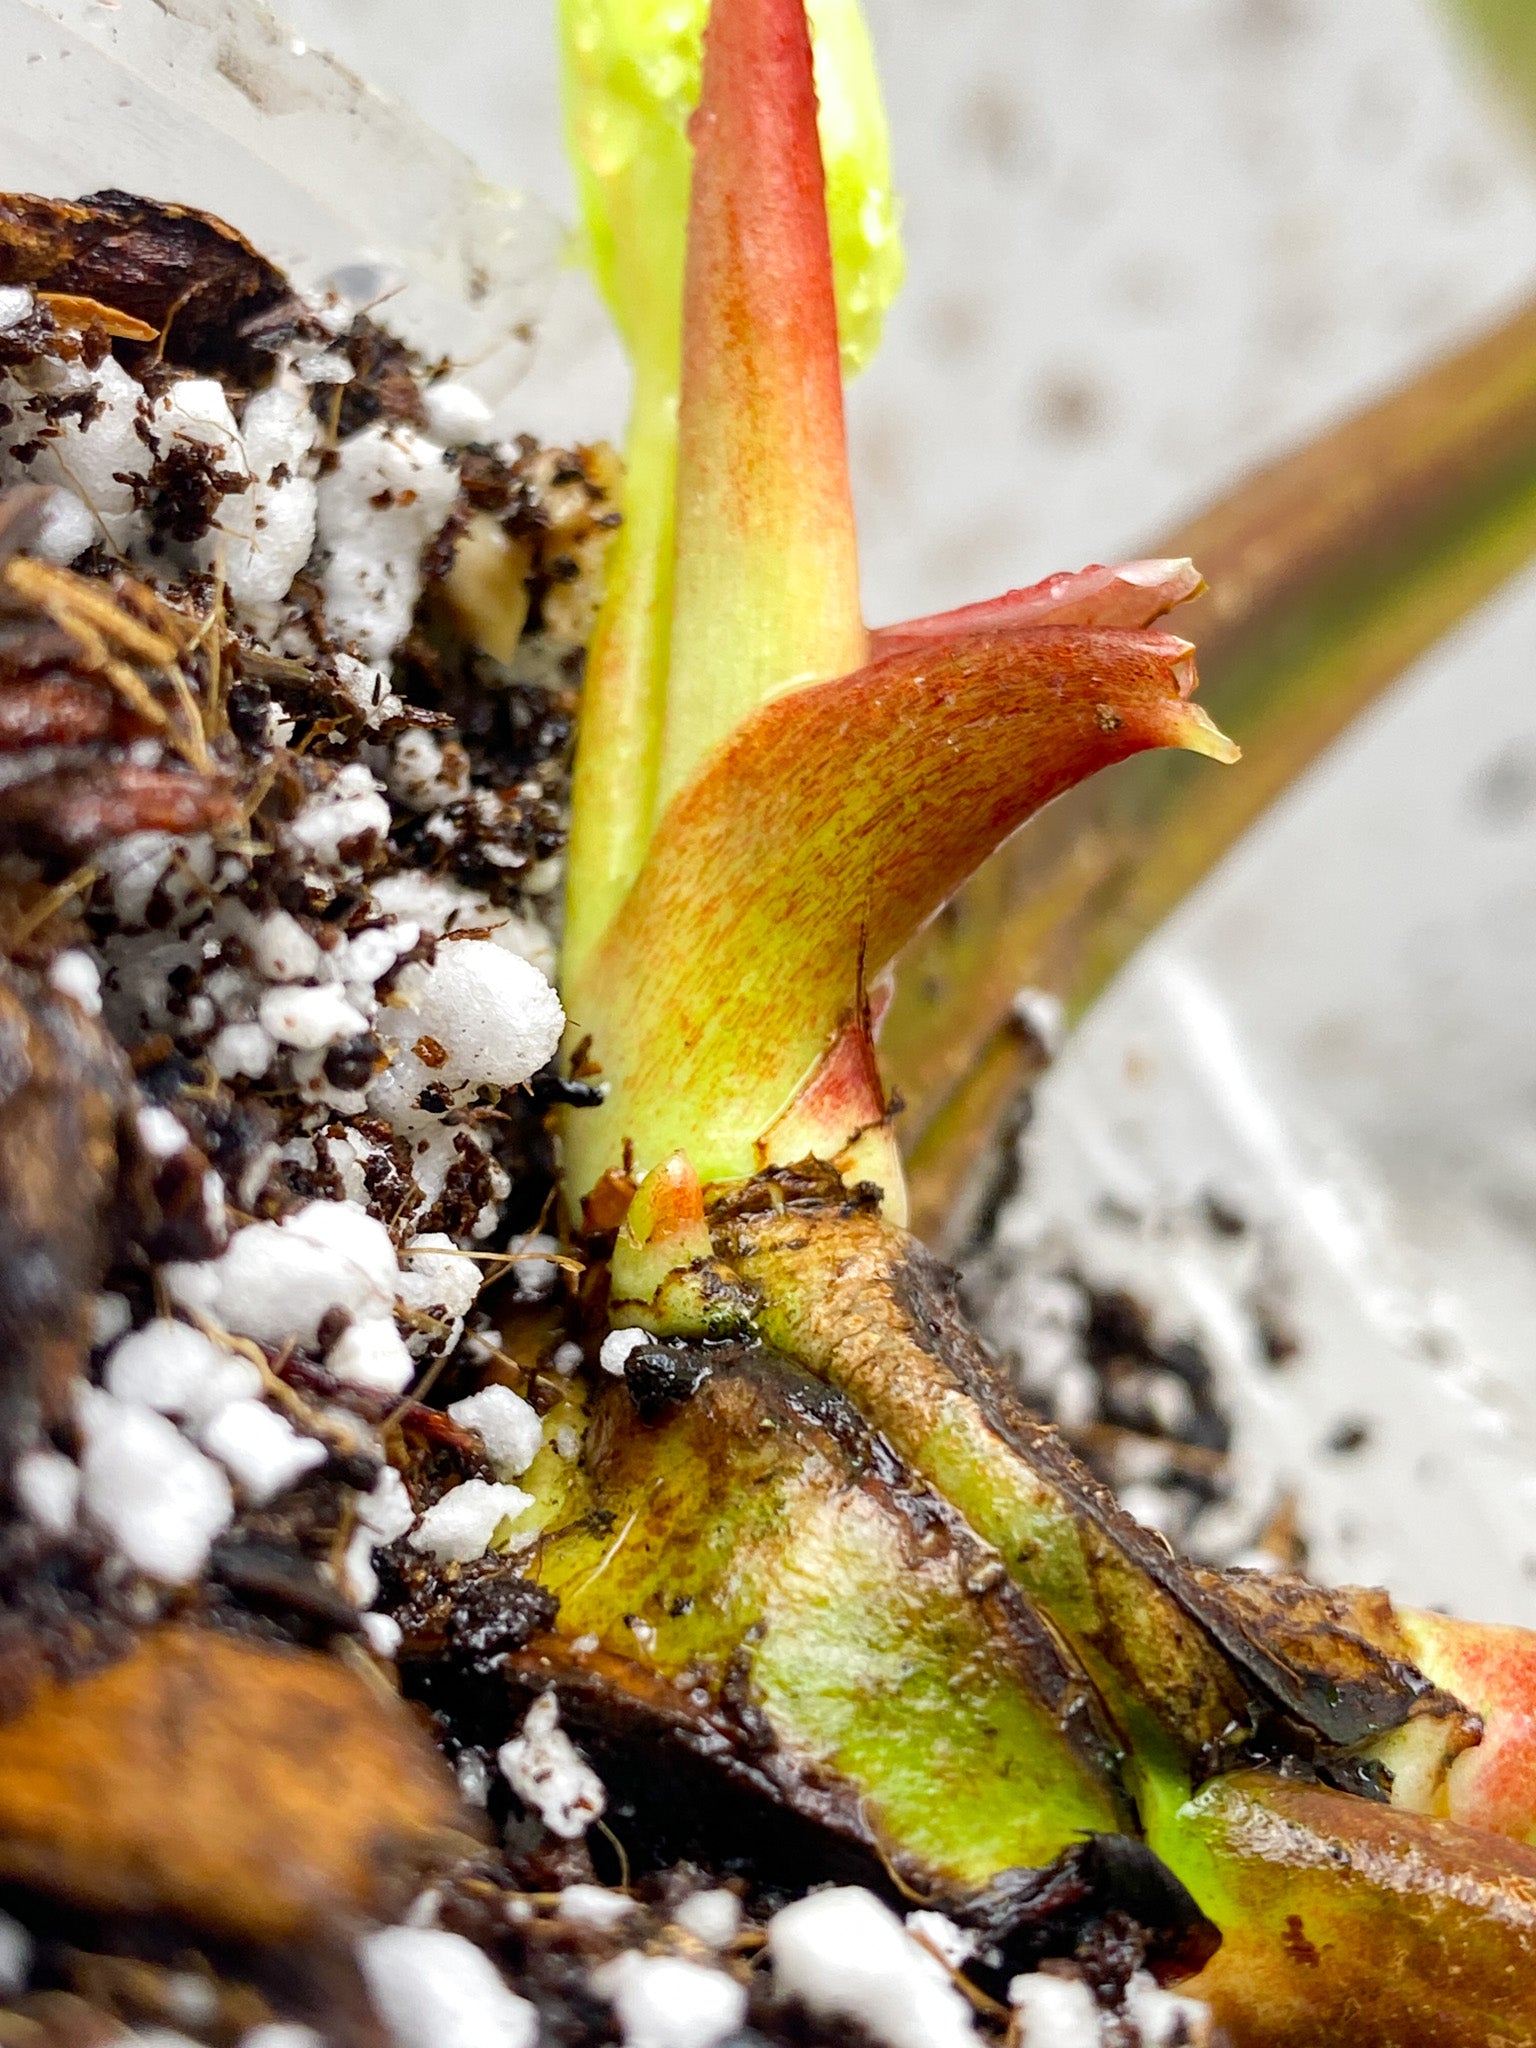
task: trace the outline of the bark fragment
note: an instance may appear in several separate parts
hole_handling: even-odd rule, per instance
[[[151,769],[118,763],[88,764],[42,774],[0,791],[0,844],[79,859],[113,841],[141,831],[160,831],[180,836],[237,824],[241,812],[233,791],[215,779],[180,769]]]
[[[0,1877],[98,1911],[169,1915],[233,1939],[272,1942],[339,1933],[354,1919],[399,1911],[427,1865],[473,1846],[453,1832],[458,1807],[447,1774],[408,1715],[331,1657],[245,1642],[211,1632],[171,1626],[146,1636],[129,1658],[71,1685],[43,1679],[22,1709],[0,1725]]]
[[[132,1089],[126,1059],[100,1026],[36,976],[0,962],[0,1247],[0,1440],[7,1465],[43,1421],[62,1418],[70,1385],[87,1356],[89,1302],[101,1284],[110,1254],[110,1211],[116,1184],[118,1119]]]
[[[141,320],[162,340],[164,360],[197,368],[248,369],[262,365],[249,343],[256,338],[274,339],[308,323],[308,316],[283,275],[235,231],[213,215],[105,189],[73,203],[24,193],[0,197],[0,283],[91,299]]]

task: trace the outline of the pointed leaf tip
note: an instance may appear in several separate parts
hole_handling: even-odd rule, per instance
[[[1198,704],[1186,704],[1183,708],[1187,723],[1184,735],[1177,743],[1185,750],[1203,755],[1223,765],[1233,765],[1242,758],[1242,750],[1232,739],[1222,732]]]

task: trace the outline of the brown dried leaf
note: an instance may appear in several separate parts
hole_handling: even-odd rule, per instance
[[[1028,1416],[957,1310],[953,1275],[915,1239],[815,1182],[799,1185],[793,1169],[720,1191],[711,1220],[715,1253],[758,1294],[755,1318],[762,1335],[847,1395],[874,1427],[1008,1559],[1022,1589],[1055,1624],[1108,1693],[1151,1711],[1186,1754],[1216,1757],[1253,1711],[1277,1713],[1331,1745],[1351,1747],[1417,1717],[1440,1723],[1448,1745],[1462,1747],[1464,1719],[1413,1667],[1360,1628],[1364,1612],[1313,1590],[1269,1594],[1249,1576],[1204,1572],[1176,1558],[1169,1545],[1132,1519],[1073,1456],[1057,1431]]]
[[[28,750],[74,748],[73,753],[36,752],[34,774],[18,773],[0,793],[0,845],[77,860],[112,840],[143,829],[183,834],[239,824],[245,814],[209,745],[209,713],[188,673],[208,622],[186,615],[125,573],[104,581],[44,563],[19,552],[29,544],[43,494],[24,488],[0,495],[0,748],[25,768]],[[144,732],[164,735],[188,766],[143,767],[96,744],[105,739],[128,740]]]
[[[113,700],[103,689],[88,683],[46,678],[22,687],[0,690],[0,752],[9,753],[36,746],[75,746],[107,738],[114,728]]]

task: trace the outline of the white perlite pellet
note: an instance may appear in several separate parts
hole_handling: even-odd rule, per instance
[[[238,2048],[327,2048],[325,2037],[312,2028],[296,2022],[266,2022],[249,2030],[239,2039]]]
[[[235,1508],[229,1482],[219,1466],[188,1442],[168,1419],[149,1408],[119,1400],[99,1389],[83,1385],[76,1390],[76,1412],[84,1443],[81,1465],[80,1501],[83,1512],[102,1529],[122,1555],[141,1572],[171,1584],[189,1583],[206,1567],[212,1539],[230,1525]]]
[[[388,1465],[381,1470],[370,1493],[356,1501],[357,1524],[344,1556],[342,1576],[345,1589],[361,1609],[370,1607],[378,1594],[378,1577],[373,1565],[373,1552],[405,1535],[415,1518],[409,1494],[400,1474]]]
[[[1009,2001],[1016,2013],[1020,2048],[1098,2048],[1101,2040],[1100,2010],[1091,1990],[1081,1979],[1063,1978],[1047,1974],[1029,1974],[1015,1977],[1008,1986]]]
[[[311,797],[298,814],[281,828],[283,838],[292,850],[322,867],[338,870],[348,864],[345,850],[370,838],[382,841],[388,835],[391,819],[390,808],[375,777],[364,764],[355,762],[341,767],[325,788]]]
[[[507,1246],[513,1261],[510,1276],[516,1296],[521,1301],[536,1302],[548,1299],[558,1283],[560,1268],[554,1257],[541,1257],[542,1253],[557,1254],[560,1249],[559,1239],[547,1233],[537,1232],[513,1237]]]
[[[80,1472],[72,1460],[55,1451],[36,1449],[25,1453],[17,1460],[13,1476],[17,1497],[24,1512],[40,1528],[51,1535],[64,1535],[74,1526],[79,1500]]]
[[[649,1333],[638,1329],[611,1330],[603,1339],[599,1353],[599,1364],[602,1370],[616,1377],[622,1377],[629,1359],[633,1353],[653,1341]]]
[[[525,1472],[542,1446],[542,1423],[532,1405],[508,1387],[497,1384],[450,1404],[447,1413],[457,1422],[480,1435],[488,1457],[500,1477],[516,1477]]]
[[[241,1399],[225,1405],[201,1431],[201,1446],[221,1462],[254,1507],[264,1507],[295,1484],[304,1474],[325,1464],[328,1453],[323,1443],[299,1433],[286,1419],[257,1399]]]
[[[483,441],[493,416],[490,407],[481,395],[464,382],[451,378],[440,378],[427,385],[421,393],[431,431],[445,445],[451,446],[478,439]]]
[[[289,1338],[313,1345],[321,1322],[332,1309],[343,1309],[357,1320],[384,1319],[391,1313],[399,1276],[394,1249],[385,1227],[354,1203],[312,1201],[279,1223],[257,1222],[238,1230],[218,1260],[195,1264],[174,1264],[161,1271],[171,1298],[192,1311],[201,1311],[222,1328],[275,1346]]]
[[[580,1756],[559,1723],[558,1703],[553,1691],[542,1694],[528,1710],[519,1734],[498,1749],[498,1766],[520,1800],[537,1812],[550,1831],[567,1840],[578,1840],[606,1808],[606,1795],[599,1777]]]
[[[339,1381],[392,1395],[404,1392],[416,1370],[410,1353],[391,1320],[375,1318],[351,1323],[325,1355],[326,1367]]]
[[[132,1327],[133,1315],[131,1306],[124,1295],[109,1291],[94,1296],[91,1306],[91,1341],[94,1349],[110,1344]]]
[[[577,1924],[603,1929],[611,1928],[636,1911],[636,1902],[624,1894],[593,1884],[578,1883],[564,1887],[559,1896],[559,1912],[562,1917]]]
[[[922,1941],[951,1968],[958,1968],[977,1952],[977,1936],[971,1931],[960,1927],[945,1915],[931,1910],[916,1910],[905,1915],[905,1925],[909,1933]]]
[[[433,734],[420,728],[409,728],[394,740],[387,778],[391,794],[406,807],[420,813],[430,812],[468,797],[470,790],[469,758],[461,745],[450,744],[448,748]]]
[[[334,467],[319,485],[317,532],[323,565],[320,576],[333,637],[369,662],[385,662],[405,637],[422,585],[421,556],[449,516],[459,491],[457,467],[445,460],[443,448],[408,427],[377,422],[341,443]]]
[[[377,909],[417,923],[421,929],[439,935],[456,931],[486,932],[490,941],[530,961],[552,982],[555,974],[556,948],[546,925],[494,903],[485,895],[449,878],[418,870],[407,870],[381,876],[369,886]]]
[[[99,969],[89,953],[79,948],[70,948],[57,954],[48,968],[48,981],[53,988],[69,997],[89,1016],[99,1016],[102,1007]]]
[[[264,1077],[276,1053],[276,1042],[258,1023],[229,1023],[219,1031],[207,1046],[207,1057],[219,1079],[229,1080],[243,1074],[253,1079]]]
[[[365,985],[371,988],[393,965],[398,958],[414,949],[420,938],[420,927],[410,920],[387,926],[369,926],[353,934],[338,951],[340,971],[343,979],[353,986]]]
[[[462,1936],[434,1927],[390,1927],[360,1937],[357,1954],[372,2003],[397,2048],[532,2048],[539,2032],[537,2008],[511,1991],[485,1953]]]
[[[209,2028],[218,2016],[221,2002],[218,1990],[208,1978],[193,1969],[168,1972],[161,1982],[166,2009],[173,2017],[187,2025],[199,2028]]]
[[[117,552],[127,554],[136,540],[145,538],[144,522],[136,509],[133,486],[148,469],[153,457],[137,431],[143,388],[109,355],[92,371],[82,363],[41,365],[31,379],[32,387],[54,397],[88,395],[90,402],[81,412],[62,416],[26,471],[29,482],[63,487],[92,508],[91,539],[102,531]],[[25,409],[30,397],[5,378],[6,401],[21,396],[22,403],[0,435],[0,446],[7,450],[34,437],[36,416]]]
[[[502,1522],[514,1519],[533,1503],[533,1496],[516,1487],[470,1479],[453,1488],[424,1514],[409,1539],[412,1549],[435,1556],[440,1562],[467,1562],[485,1554]]]
[[[374,1534],[377,1546],[395,1541],[410,1529],[415,1514],[404,1480],[394,1468],[386,1466],[381,1469],[370,1493],[359,1498],[355,1506],[358,1522]]]
[[[139,1144],[151,1159],[162,1161],[173,1157],[186,1148],[189,1142],[186,1131],[173,1113],[161,1106],[149,1105],[138,1109],[135,1116],[135,1129]]]
[[[624,2048],[711,2048],[741,2028],[746,2014],[746,1989],[723,1971],[671,1956],[648,1956],[629,1949],[591,1972],[592,1989],[611,2003],[621,2025]]]
[[[369,1021],[334,983],[319,986],[281,985],[269,990],[259,1002],[258,1015],[261,1026],[277,1043],[303,1050],[315,1051],[363,1033]]]
[[[158,1318],[120,1339],[106,1361],[104,1378],[107,1391],[119,1400],[137,1403],[201,1427],[230,1402],[258,1397],[264,1383],[255,1362],[218,1347],[202,1332],[173,1320]]]
[[[403,981],[398,991],[409,1006],[384,1010],[378,1021],[379,1035],[395,1051],[392,1065],[374,1084],[370,1100],[398,1128],[408,1128],[422,1116],[416,1105],[423,1088],[451,1094],[485,1084],[508,1089],[528,1079],[554,1057],[564,1026],[564,1014],[555,991],[539,970],[517,955],[484,939],[443,942],[432,968]],[[430,1066],[411,1049],[424,1038],[434,1041],[443,1058]]]
[[[170,867],[180,843],[163,832],[145,831],[131,834],[103,848],[97,858],[120,925],[131,928],[143,924],[150,900]]]
[[[309,391],[296,376],[284,376],[248,400],[240,422],[245,458],[253,480],[246,490],[222,500],[215,532],[198,545],[201,555],[216,549],[222,558],[227,587],[237,604],[260,606],[281,600],[312,551],[316,526],[317,491],[306,470],[319,427],[309,405]]]
[[[768,1944],[780,1993],[797,1998],[818,2018],[853,2020],[890,2048],[976,2048],[969,2005],[950,1981],[942,1965],[906,1933],[901,1921],[868,1890],[840,1887],[813,1894],[784,1908],[769,1921]]]
[[[360,1627],[370,1649],[379,1657],[388,1660],[396,1656],[403,1638],[402,1627],[392,1617],[382,1613],[366,1612],[360,1616]]]
[[[1162,1989],[1147,1971],[1137,1971],[1128,1982],[1125,1997],[1125,2009],[1141,2035],[1143,2048],[1175,2048],[1175,2044],[1188,2044],[1188,2048],[1204,2048],[1215,2030],[1211,2009],[1203,2003]]]
[[[97,537],[97,523],[89,507],[74,491],[61,486],[51,486],[48,490],[32,551],[42,559],[57,566],[69,566]]]
[[[266,980],[282,983],[306,981],[317,974],[321,959],[320,947],[312,935],[287,911],[279,909],[268,914],[255,923],[247,941],[254,967]]]
[[[0,1996],[14,1997],[26,1987],[32,1963],[34,1946],[31,1936],[23,1925],[8,1913],[0,1912]]]
[[[711,1889],[693,1893],[681,1902],[672,1916],[677,1925],[711,1948],[724,1949],[734,1940],[742,1924],[742,1903],[735,1893],[725,1889]]]
[[[477,1749],[466,1749],[459,1754],[453,1765],[460,1795],[467,1805],[483,1809],[487,1805],[490,1787],[490,1774],[488,1762],[483,1752]]]
[[[409,1306],[424,1310],[435,1307],[446,1311],[451,1320],[461,1318],[469,1312],[480,1290],[484,1274],[474,1259],[458,1253],[448,1235],[438,1232],[415,1238],[406,1249],[399,1294]]]

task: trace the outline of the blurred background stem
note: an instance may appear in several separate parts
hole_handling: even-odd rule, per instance
[[[1258,475],[1148,553],[1194,557],[1211,589],[1173,622],[1199,649],[1202,705],[1246,750],[1233,774],[1211,778],[1179,755],[1148,756],[1071,792],[999,853],[906,951],[882,1041],[883,1067],[902,1099],[914,1229],[950,1251],[963,1242],[981,1206],[1010,1109],[1039,1066],[1039,1049],[1014,1016],[1014,997],[1025,986],[1056,996],[1073,1017],[1247,828],[1390,683],[1536,553],[1536,305],[1383,401]]]
[[[1501,85],[1536,127],[1536,9],[1531,0],[1447,0],[1452,15],[1469,25],[1485,46]]]

